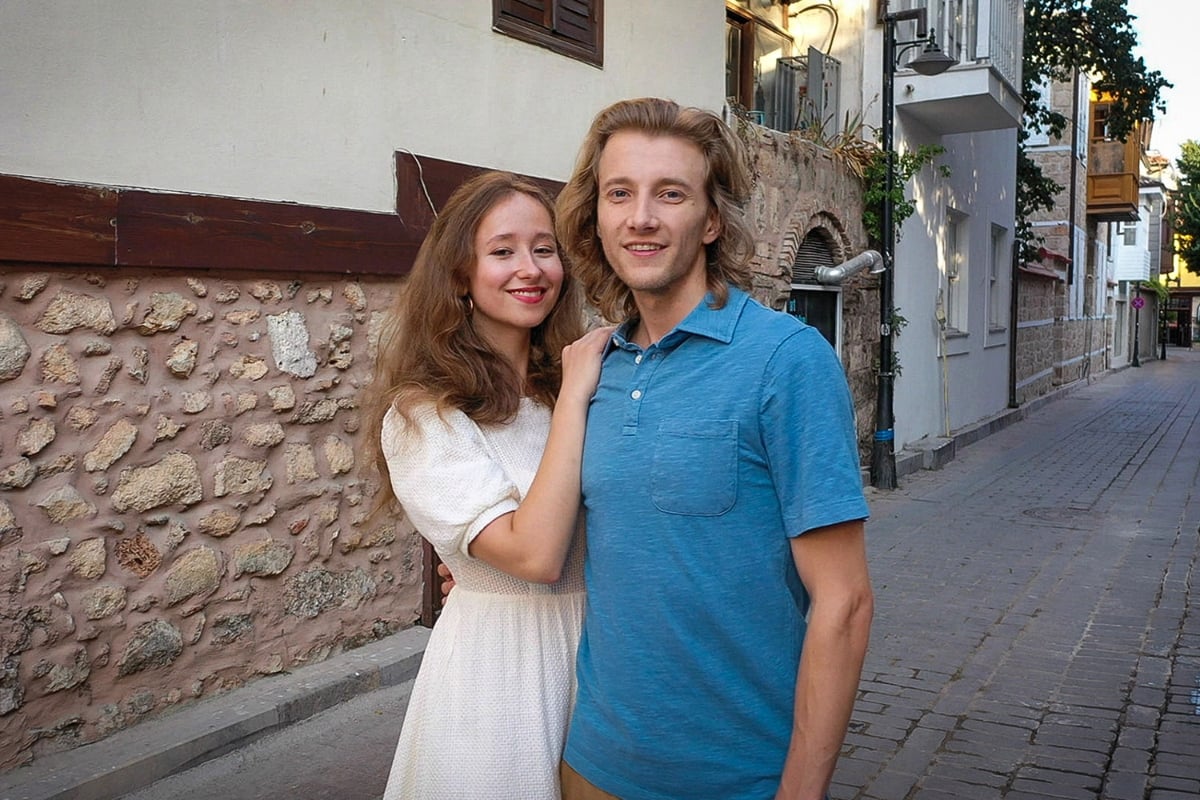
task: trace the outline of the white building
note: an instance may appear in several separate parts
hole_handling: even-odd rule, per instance
[[[902,52],[895,80],[896,150],[913,150],[924,143],[946,148],[936,162],[949,168],[948,178],[926,168],[914,180],[915,214],[904,223],[895,256],[895,306],[907,322],[896,342],[902,373],[896,383],[896,444],[900,448],[924,437],[943,435],[1002,411],[1008,405],[1011,321],[1010,298],[1014,233],[1017,130],[1023,105],[1019,96],[1024,5],[1018,0],[897,0],[885,5],[891,12],[926,6],[937,43],[959,63],[937,76],[919,75],[904,66],[924,45]],[[874,27],[865,41],[867,98],[873,98],[881,81],[881,27]],[[915,23],[907,22],[898,25],[898,37],[902,42],[916,39]],[[882,109],[868,101],[868,119],[878,119]]]
[[[392,157],[398,152],[564,180],[592,116],[612,100],[654,94],[709,108],[721,107],[723,14],[720,4],[688,0],[556,2],[369,0],[353,3],[130,0],[16,0],[0,4],[0,174],[201,194],[289,201],[328,207],[392,211],[397,199]],[[536,6],[544,6],[549,25],[520,19]],[[570,18],[571,7],[591,9],[589,16]]]

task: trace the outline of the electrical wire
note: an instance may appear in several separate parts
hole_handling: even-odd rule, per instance
[[[789,14],[789,19],[792,19],[806,12],[816,10],[823,11],[829,14],[832,19],[832,27],[825,47],[822,52],[826,55],[830,55],[835,39],[838,28],[839,20],[839,16],[836,8],[830,2],[821,2],[801,8],[794,12]]]
[[[425,182],[423,174],[423,169],[419,157],[409,150],[402,148],[397,148],[398,152],[405,153],[411,157],[417,165],[418,171],[418,178],[420,186],[430,208],[435,218],[438,216],[438,211],[431,197]]]

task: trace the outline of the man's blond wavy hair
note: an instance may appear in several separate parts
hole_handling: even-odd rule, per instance
[[[753,253],[753,238],[742,212],[753,182],[743,146],[729,127],[715,113],[656,98],[643,98],[618,102],[601,111],[594,119],[581,148],[573,174],[558,198],[557,235],[591,304],[608,320],[619,321],[636,317],[636,306],[631,290],[619,279],[605,257],[597,229],[598,171],[600,157],[609,139],[618,132],[633,131],[653,136],[678,137],[697,145],[704,155],[707,171],[705,188],[709,203],[716,210],[720,227],[718,238],[706,247],[707,282],[718,309],[728,300],[728,283],[749,291],[751,280],[749,261]]]

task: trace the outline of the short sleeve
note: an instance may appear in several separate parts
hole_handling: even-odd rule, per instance
[[[470,542],[493,520],[517,508],[520,500],[520,490],[506,474],[490,450],[476,424],[459,410],[447,410],[440,416],[431,403],[413,408],[411,425],[394,409],[388,411],[382,426],[382,445],[393,491],[411,522],[442,556],[458,551],[467,556]]]
[[[852,400],[843,369],[833,350],[817,330],[809,326],[786,338],[772,358],[764,381],[760,419],[774,483],[787,531],[793,536],[817,528],[868,517],[868,510],[863,491]]]

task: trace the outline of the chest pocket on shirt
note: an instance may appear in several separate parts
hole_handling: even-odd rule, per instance
[[[732,509],[737,496],[737,446],[738,420],[708,420],[674,419],[662,421],[653,444],[655,448],[650,482],[652,502],[660,511],[673,514],[701,516],[718,516]]]

